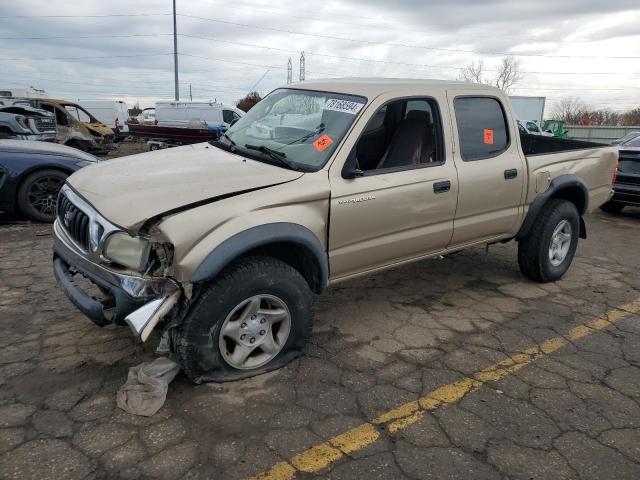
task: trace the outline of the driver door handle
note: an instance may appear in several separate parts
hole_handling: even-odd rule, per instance
[[[504,171],[504,176],[505,180],[513,179],[517,177],[518,172],[517,169],[508,169]]]
[[[450,191],[451,187],[451,182],[449,180],[445,181],[435,182],[433,185],[433,189],[434,193],[442,193]]]

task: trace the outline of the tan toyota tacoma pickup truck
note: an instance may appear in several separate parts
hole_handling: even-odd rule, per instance
[[[472,246],[516,240],[521,271],[533,281],[548,282],[561,278],[572,262],[579,237],[586,238],[583,215],[609,200],[617,159],[616,149],[582,142],[521,134],[506,95],[493,87],[444,81],[369,79],[344,79],[327,81],[309,81],[273,91],[228,130],[219,142],[199,144],[105,161],[71,175],[59,195],[54,233],[54,272],[71,301],[97,325],[127,324],[143,342],[155,328],[161,332],[161,343],[170,349],[193,382],[233,380],[277,368],[301,353],[312,324],[312,295],[335,283]]]

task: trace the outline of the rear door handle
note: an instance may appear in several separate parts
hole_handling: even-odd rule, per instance
[[[451,182],[447,180],[448,181],[444,181],[436,182],[433,185],[433,189],[434,193],[442,193],[450,191],[451,187]]]
[[[504,176],[505,180],[516,178],[518,173],[517,169],[508,169],[504,171]]]

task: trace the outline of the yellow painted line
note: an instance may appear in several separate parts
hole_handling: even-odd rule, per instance
[[[432,411],[442,406],[457,402],[486,383],[498,381],[510,374],[519,370],[541,357],[554,352],[566,345],[612,325],[616,322],[630,315],[640,313],[640,298],[608,312],[592,321],[572,328],[565,337],[557,337],[546,340],[542,344],[530,347],[521,353],[511,356],[456,382],[441,386],[416,400],[404,404],[389,411],[366,423],[334,437],[295,456],[288,462],[282,462],[275,465],[270,469],[252,478],[252,480],[292,480],[298,471],[311,473],[320,471],[347,455],[362,449],[376,442],[380,436],[380,430],[385,428],[392,433],[402,430],[419,421],[425,412]]]

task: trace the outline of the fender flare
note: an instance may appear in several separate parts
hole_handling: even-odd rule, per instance
[[[307,228],[298,224],[281,222],[253,227],[238,233],[227,239],[212,250],[201,263],[192,276],[191,282],[196,283],[213,278],[229,263],[243,254],[258,247],[272,243],[289,242],[299,244],[311,252],[317,261],[320,271],[320,279],[321,289],[325,288],[328,282],[329,270],[327,254],[316,235]]]
[[[582,206],[578,206],[578,211],[580,218],[580,238],[586,238],[586,227],[582,216],[587,211],[589,196],[587,187],[581,179],[575,174],[564,174],[553,179],[545,192],[538,194],[530,206],[526,216],[520,229],[516,235],[516,240],[521,240],[528,234],[534,223],[538,215],[547,202],[559,192],[567,188],[578,188],[582,194],[583,200]]]

